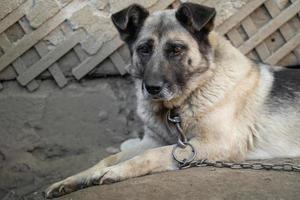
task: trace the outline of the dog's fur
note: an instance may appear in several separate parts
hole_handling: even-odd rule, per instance
[[[46,196],[52,198],[94,184],[100,184],[109,183],[156,172],[178,169],[177,164],[172,158],[171,153],[178,136],[168,131],[165,122],[166,112],[170,109],[174,109],[181,115],[183,131],[197,152],[197,159],[236,161],[247,159],[262,159],[278,157],[289,157],[300,156],[300,70],[279,68],[252,62],[235,48],[224,38],[213,31],[213,23],[215,15],[215,9],[190,3],[184,3],[176,10],[165,10],[149,15],[148,11],[139,5],[133,5],[113,15],[112,19],[122,38],[128,44],[132,57],[132,65],[130,72],[134,78],[137,94],[137,113],[144,122],[145,132],[144,138],[137,144],[119,153],[106,158],[92,168],[54,184],[47,189]],[[149,93],[151,86],[161,86],[161,90],[153,95]],[[184,151],[179,154],[185,155]]]

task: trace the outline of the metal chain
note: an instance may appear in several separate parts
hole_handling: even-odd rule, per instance
[[[262,170],[284,171],[287,172],[300,172],[300,165],[298,165],[287,163],[278,163],[274,164],[259,162],[252,163],[246,162],[234,162],[236,163],[221,161],[216,161],[201,160],[197,160],[187,163],[178,165],[180,169],[185,169],[193,167],[211,167],[220,168],[241,169]]]
[[[210,167],[221,168],[240,169],[263,170],[283,171],[288,172],[300,172],[300,165],[293,164],[287,163],[278,163],[274,164],[259,162],[253,162],[255,163],[247,162],[238,162],[232,163],[234,162],[216,161],[210,161],[206,159],[200,160],[193,160],[196,156],[196,152],[192,144],[188,142],[186,137],[182,130],[181,125],[181,119],[178,113],[172,113],[173,110],[169,110],[167,113],[166,124],[170,132],[172,130],[169,124],[170,123],[174,124],[177,130],[178,134],[178,142],[172,151],[173,159],[177,161],[180,169],[185,169],[193,167]],[[191,146],[191,157],[181,160],[177,158],[176,153],[176,148],[186,148],[187,146]]]

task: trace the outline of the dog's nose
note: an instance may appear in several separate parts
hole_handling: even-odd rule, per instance
[[[151,83],[153,84],[145,84],[145,88],[149,94],[154,95],[156,95],[160,93],[163,87],[163,83],[161,82],[159,82],[155,84]]]

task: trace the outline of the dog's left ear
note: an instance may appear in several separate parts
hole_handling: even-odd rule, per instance
[[[112,20],[120,35],[122,40],[128,43],[130,43],[135,40],[146,18],[148,17],[149,13],[145,8],[137,4],[133,4],[128,7],[116,13],[111,16]]]
[[[208,7],[202,5],[191,3],[184,3],[179,6],[179,7],[175,14],[178,21],[187,29],[192,33],[196,33],[202,30],[208,33],[213,29],[214,25],[214,19],[216,15],[216,11],[214,8]]]

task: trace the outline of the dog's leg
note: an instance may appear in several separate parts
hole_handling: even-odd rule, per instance
[[[102,177],[98,183],[101,184],[111,183],[124,180],[129,178],[141,176],[157,172],[161,172],[166,171],[175,170],[179,168],[178,163],[174,160],[172,156],[172,151],[175,145],[169,145],[171,146],[166,146],[148,150],[142,154],[135,157],[131,159],[114,166],[109,167],[105,170],[106,172]],[[197,154],[196,159],[222,160],[230,160],[230,149],[224,148],[224,145],[220,144],[213,145],[209,143],[199,140],[199,138],[193,138],[190,142],[195,149]],[[178,158],[187,158],[191,156],[191,148],[180,150],[179,148],[176,154]]]
[[[167,146],[152,149],[147,151],[142,154],[135,157],[131,159],[116,165],[109,167],[105,169],[105,173],[99,180],[99,184],[104,184],[116,182],[124,180],[129,178],[136,177],[157,172],[167,171],[172,170],[178,169],[177,163],[173,160],[172,155],[172,150],[175,145]]]
[[[135,146],[127,149],[119,153],[107,157],[94,166],[82,172],[75,175],[69,177],[59,182],[55,183],[46,189],[45,196],[48,198],[58,197],[59,196],[93,185],[95,181],[99,181],[99,180],[107,171],[108,167],[119,163],[129,159],[149,149],[160,146],[162,145],[155,141],[151,138],[146,135],[141,141],[141,142]]]

